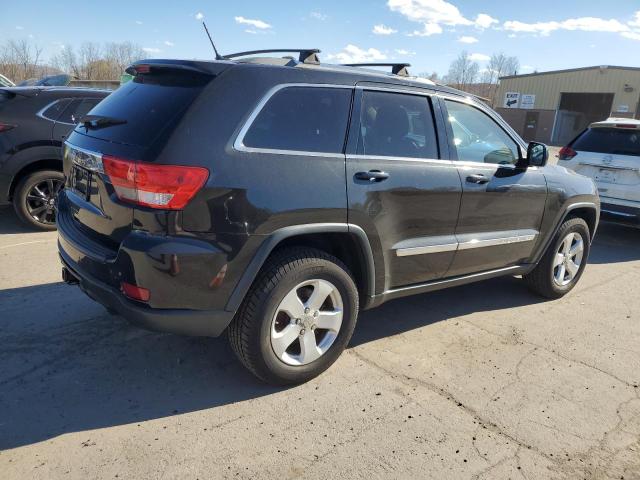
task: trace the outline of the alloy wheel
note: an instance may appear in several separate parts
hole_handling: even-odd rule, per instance
[[[277,357],[286,364],[294,366],[306,365],[316,360],[329,350],[338,336],[343,321],[343,303],[341,295],[335,285],[328,281],[320,279],[313,279],[301,283],[292,289],[283,299],[278,306],[273,318],[270,332],[272,348]]]
[[[33,185],[26,196],[26,207],[30,216],[34,218],[37,222],[48,225],[55,224],[55,218],[57,210],[57,196],[63,185],[63,181],[58,179],[47,179]]]
[[[584,241],[582,236],[576,232],[572,232],[567,235],[561,243],[555,255],[553,266],[553,278],[556,285],[563,287],[571,283],[575,278],[579,272],[583,260],[584,252]]]

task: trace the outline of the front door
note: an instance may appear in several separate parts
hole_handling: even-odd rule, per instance
[[[440,152],[447,148],[444,134],[438,139],[436,128],[443,133],[444,122],[438,102],[433,102],[430,96],[363,87],[359,87],[354,104],[347,159],[347,188],[349,207],[349,222],[359,226],[365,230],[375,250],[382,252],[384,265],[376,265],[377,272],[385,271],[384,278],[376,278],[378,292],[402,286],[421,283],[442,277],[450,266],[455,250],[455,231],[462,190],[458,172],[453,162],[442,159]]]
[[[451,277],[517,265],[528,260],[538,237],[547,195],[546,180],[541,170],[535,167],[523,168],[517,165],[521,155],[519,145],[495,119],[482,109],[467,103],[448,99],[443,101],[447,111],[447,128],[453,160],[457,164],[463,187],[463,192],[459,218],[456,230],[457,253],[446,276]]]

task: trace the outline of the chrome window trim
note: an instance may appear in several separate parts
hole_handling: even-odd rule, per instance
[[[435,159],[415,157],[382,156],[374,155],[351,154],[347,154],[347,159],[363,159],[372,160],[395,161],[414,161],[424,163],[428,163],[441,165],[446,166],[455,166],[454,162],[450,160],[440,159]]]
[[[268,102],[275,94],[284,89],[289,88],[303,87],[316,88],[329,88],[353,90],[354,86],[333,84],[284,83],[276,85],[269,89],[254,108],[240,130],[233,144],[233,149],[240,152],[255,153],[262,153],[282,155],[292,155],[314,157],[344,158],[344,152],[335,152],[337,153],[305,151],[256,147],[249,147],[244,145],[244,138],[257,117]],[[345,130],[345,140],[347,133]]]
[[[500,246],[520,243],[533,242],[538,236],[540,232],[532,230],[524,230],[521,234],[515,235],[491,237],[492,238],[475,238],[465,241],[458,241],[454,243],[447,243],[432,245],[415,246],[395,249],[396,256],[400,257],[418,255],[459,251],[496,246]]]

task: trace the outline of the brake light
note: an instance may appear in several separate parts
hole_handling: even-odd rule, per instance
[[[8,131],[16,127],[14,126],[16,125],[2,123],[0,121],[0,133]]]
[[[124,295],[134,300],[146,302],[150,299],[150,292],[148,289],[131,284],[126,282],[121,282],[121,290]]]
[[[638,127],[637,125],[633,124],[615,124],[616,129],[617,128],[624,129],[637,129]]]
[[[561,160],[570,160],[574,158],[577,154],[577,152],[570,147],[566,146],[560,149],[558,157],[559,156],[560,161]]]
[[[122,159],[107,155],[103,155],[102,159],[104,171],[108,176],[119,199],[139,205],[146,206],[151,208],[177,210],[183,209],[208,180],[209,172],[206,168],[185,166],[167,165],[158,165]]]

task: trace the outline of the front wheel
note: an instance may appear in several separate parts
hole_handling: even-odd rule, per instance
[[[584,271],[590,251],[590,236],[589,229],[585,221],[580,218],[572,218],[565,221],[561,226],[553,241],[536,267],[528,274],[523,277],[530,289],[545,297],[554,299],[562,297],[574,288]]]
[[[338,259],[319,250],[308,248],[293,248],[279,252],[268,260],[246,297],[236,317],[228,329],[228,336],[233,350],[244,365],[260,379],[273,384],[292,384],[304,382],[320,374],[335,362],[345,348],[353,333],[358,312],[358,292],[352,277],[344,264]]]

